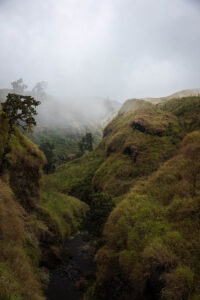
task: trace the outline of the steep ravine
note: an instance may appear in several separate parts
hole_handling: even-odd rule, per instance
[[[93,275],[95,271],[94,252],[94,247],[93,242],[85,242],[80,233],[74,237],[65,243],[66,253],[69,257],[69,261],[64,265],[59,266],[51,272],[50,282],[47,291],[47,299],[52,300],[67,300],[65,299],[74,300],[79,300],[83,299],[84,288],[86,285],[88,280],[90,280]]]

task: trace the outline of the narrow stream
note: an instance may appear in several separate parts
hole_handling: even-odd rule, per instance
[[[47,299],[52,300],[83,300],[83,291],[81,288],[86,280],[95,272],[94,251],[93,242],[86,242],[82,239],[81,235],[77,235],[77,236],[66,242],[66,246],[69,251],[70,255],[70,259],[68,264],[61,266],[51,272],[51,279],[48,287],[47,294]]]

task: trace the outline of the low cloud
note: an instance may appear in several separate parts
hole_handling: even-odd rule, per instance
[[[121,101],[131,97],[162,96],[172,93],[178,90],[196,87],[200,87],[200,62],[199,58],[200,48],[200,10],[199,1],[181,0],[168,1],[164,0],[104,0],[100,1],[94,0],[47,0],[43,1],[37,0],[0,0],[0,30],[1,36],[0,59],[0,87],[8,87],[13,80],[23,77],[25,82],[31,87],[37,82],[43,80],[48,81],[49,93],[60,96],[66,95],[66,99],[74,96],[81,97],[91,97],[96,96],[113,98]]]

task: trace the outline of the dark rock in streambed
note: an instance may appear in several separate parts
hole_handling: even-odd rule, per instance
[[[94,246],[92,242],[86,242],[82,239],[81,235],[78,235],[65,243],[65,245],[68,250],[66,253],[66,257],[68,255],[69,259],[68,263],[64,265],[58,267],[51,272],[51,277],[47,292],[47,299],[52,300],[82,300],[84,291],[87,287],[88,280],[90,280],[92,276],[95,272],[94,251]]]

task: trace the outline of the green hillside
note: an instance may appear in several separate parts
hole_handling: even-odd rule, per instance
[[[139,109],[131,116],[128,122],[128,111],[125,119],[130,125],[133,121],[138,124],[131,136],[135,138],[131,144],[132,148],[138,140],[136,134],[144,137],[139,142],[140,150],[132,169],[136,168],[140,156],[140,164],[139,171],[135,176],[134,172],[131,178],[137,178],[132,182],[127,194],[121,197],[121,201],[109,217],[104,230],[105,246],[99,250],[96,256],[98,268],[96,287],[91,300],[97,294],[97,299],[199,299],[200,295],[198,286],[199,276],[199,216],[200,174],[199,162],[200,158],[200,117],[200,98],[195,97],[180,99],[175,99],[158,106],[152,110],[149,106],[148,113],[144,113],[144,109]],[[113,131],[119,133],[119,129],[115,131],[111,122],[110,134],[113,140]],[[120,140],[118,144],[123,151],[124,141]],[[111,265],[116,267],[110,269]]]
[[[96,254],[97,266],[97,280],[87,291],[86,299],[168,299],[199,299],[200,295],[199,287],[199,233],[200,155],[200,97],[184,97],[186,98],[171,99],[164,103],[156,105],[140,100],[130,100],[124,104],[119,113],[105,128],[103,138],[96,150],[91,153],[58,168],[55,174],[49,176],[51,187],[55,186],[59,192],[65,192],[85,200],[90,193],[105,193],[113,197],[117,205],[106,222],[103,235],[104,245]]]
[[[199,220],[200,172],[200,131],[194,131],[184,138],[179,152],[160,167],[156,172],[149,176],[147,180],[142,180],[135,185],[112,213],[109,218],[104,230],[105,246],[97,253],[96,257],[98,264],[97,285],[105,294],[100,299],[194,299],[200,298],[199,281],[199,247],[200,243],[199,236]],[[111,269],[110,264],[116,266]]]

